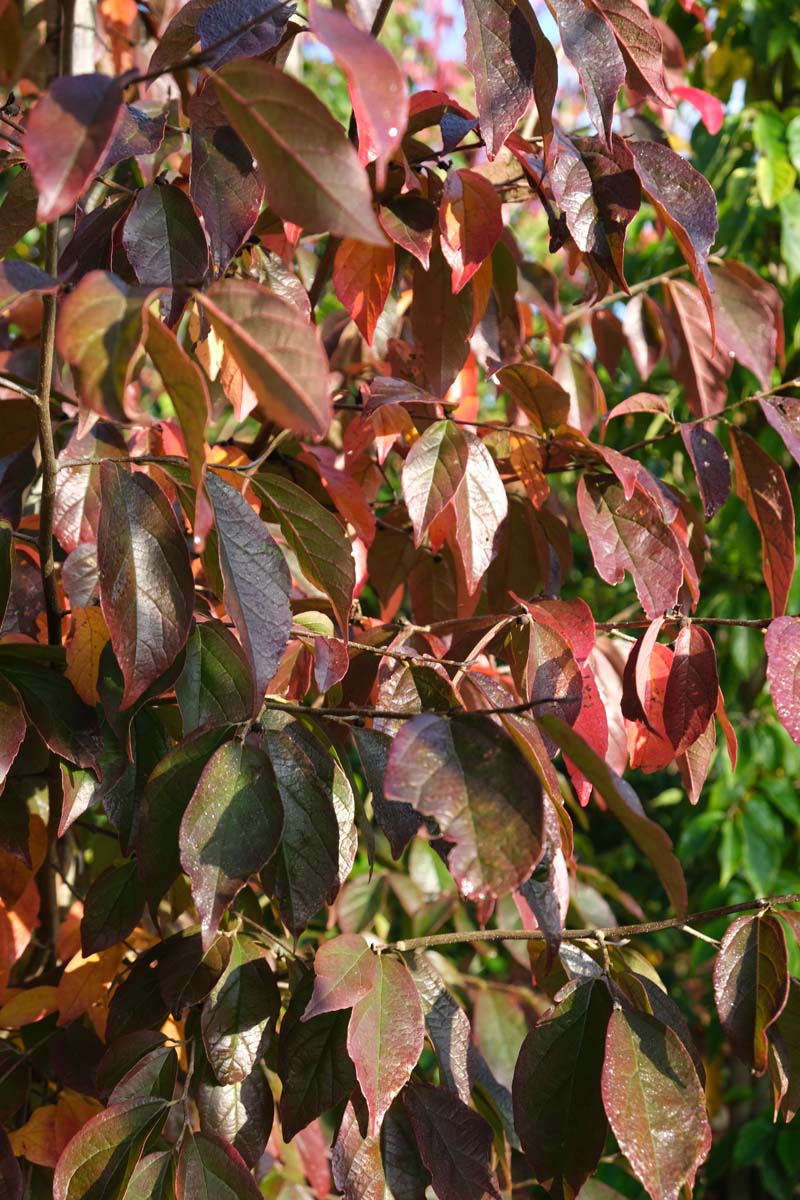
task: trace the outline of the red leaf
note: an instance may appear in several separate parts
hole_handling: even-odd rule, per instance
[[[589,541],[597,571],[608,584],[620,583],[627,569],[631,574],[646,616],[653,619],[675,606],[683,577],[680,552],[674,535],[653,500],[637,486],[631,500],[625,500],[621,486],[615,481],[590,476],[581,478],[578,487],[578,510]]]
[[[671,322],[667,327],[667,350],[673,373],[685,388],[687,402],[697,417],[713,417],[725,407],[727,394],[726,382],[732,370],[731,357],[719,343],[714,343],[713,327],[709,325],[700,292],[691,285],[679,280],[670,280],[664,285],[666,311]]]
[[[673,657],[672,649],[657,642],[652,647],[648,656],[642,647],[637,656],[636,665],[637,690],[641,701],[641,719],[631,718],[626,724],[629,759],[631,767],[647,773],[662,769],[674,760],[674,751],[664,725],[664,697]],[[626,685],[628,668],[626,664]]]
[[[395,251],[393,245],[377,246],[347,238],[342,241],[336,252],[333,268],[333,284],[337,297],[348,311],[366,341],[371,345],[376,325],[390,293],[395,273]]]
[[[647,380],[663,354],[665,338],[662,330],[661,310],[654,300],[643,292],[633,297],[627,304],[623,320],[623,328],[636,369],[643,380]]]
[[[791,1122],[800,1108],[800,982],[792,978],[787,1002],[781,1014],[769,1030],[769,1068],[775,1100],[775,1117],[781,1110],[787,1123]]]
[[[772,602],[772,616],[784,614],[794,572],[795,558],[795,517],[791,494],[782,467],[748,435],[731,426],[730,433],[734,462],[737,494],[744,502],[760,533],[762,542],[762,564],[764,576]]]
[[[763,389],[769,389],[777,354],[778,332],[774,318],[775,307],[780,314],[780,299],[776,291],[771,303],[765,290],[772,287],[741,263],[732,262],[711,266],[710,271],[714,283],[717,332],[720,342],[746,367],[754,374]]]
[[[557,62],[550,42],[544,36],[532,8],[527,4],[509,4],[499,0],[466,0],[464,7],[466,26],[466,62],[474,80],[481,132],[486,142],[488,155],[491,160],[498,154],[506,139],[527,111],[531,98],[535,98],[541,133],[546,139],[552,131],[552,113],[557,83]]]
[[[691,1192],[698,1167],[705,1159],[711,1147],[711,1134],[702,1087],[689,1054],[677,1034],[650,1014],[617,1009],[612,1013],[608,1028],[602,1082],[603,1100],[612,1130],[637,1177],[653,1200],[677,1200],[682,1191]]]
[[[446,1088],[420,1084],[410,1084],[403,1093],[403,1101],[409,1117],[423,1163],[431,1173],[432,1185],[439,1200],[499,1200],[500,1195],[491,1165],[492,1131],[487,1121]]]
[[[612,143],[612,128],[613,110],[619,90],[625,80],[626,70],[624,61],[611,26],[596,9],[586,7],[582,0],[551,0],[558,22],[564,51],[579,73],[586,97],[586,104],[591,120],[610,148]]]
[[[349,666],[349,656],[346,643],[334,638],[319,636],[314,638],[314,674],[315,682],[320,693],[324,694],[332,687],[343,679],[347,673]]]
[[[668,107],[674,107],[664,77],[663,46],[657,26],[647,11],[632,0],[594,0],[594,4],[608,21],[615,34],[627,68],[627,82],[631,88],[643,95],[649,95],[659,103]]]
[[[425,1026],[421,1002],[414,982],[404,963],[393,956],[375,953],[359,935],[346,934],[324,943],[317,952],[314,962],[315,976],[314,992],[302,1019],[343,1008],[352,1008],[348,1030],[348,1052],[355,1066],[359,1085],[369,1108],[369,1134],[373,1136],[378,1132],[391,1102],[408,1080],[422,1050]]]
[[[690,801],[693,805],[697,804],[710,767],[716,745],[716,729],[713,719],[700,736],[677,760],[679,769]]]
[[[16,691],[0,676],[0,791],[2,791],[8,773],[17,755],[26,733],[26,721]]]
[[[75,431],[58,455],[59,469],[57,477],[54,510],[54,531],[62,548],[68,552],[96,541],[100,512],[99,460],[105,458],[118,458],[126,454],[126,445],[116,426],[99,420],[90,431],[79,438]],[[94,460],[92,465],[66,468],[65,463],[79,463],[81,459]],[[80,601],[71,596],[72,605],[80,607]]]
[[[714,322],[708,278],[707,257],[718,228],[716,200],[713,189],[703,176],[685,160],[667,146],[655,141],[633,141],[629,144],[644,191],[660,216],[672,233],[702,292],[713,332]]]
[[[101,604],[115,654],[124,677],[123,709],[128,708],[172,665],[188,639],[194,604],[194,587],[186,541],[166,496],[152,479],[140,472],[132,473],[108,459],[100,467],[101,510],[98,531],[98,560]]]
[[[773,620],[766,631],[765,644],[767,656],[767,675],[775,708],[782,723],[794,741],[800,744],[800,619],[786,616]]]
[[[682,753],[700,737],[713,717],[716,707],[719,688],[714,645],[710,635],[700,625],[693,623],[681,629],[674,643],[674,653],[664,696],[664,721],[666,732],[677,754]]]
[[[725,111],[723,103],[716,97],[701,89],[686,85],[678,85],[671,88],[672,95],[689,103],[699,113],[705,127],[712,136],[716,135],[722,127]]]
[[[532,703],[537,716],[552,712],[573,725],[581,708],[583,687],[581,671],[567,639],[556,629],[529,617],[520,617],[511,626],[507,640],[515,683],[523,699]]]
[[[486,178],[471,170],[461,169],[447,172],[439,215],[442,252],[452,270],[452,288],[454,293],[461,291],[492,252],[503,231],[501,203],[495,188]]]
[[[572,727],[600,758],[605,760],[608,750],[609,732],[605,706],[601,697],[591,668],[585,664],[582,669],[583,676],[581,709]],[[589,801],[593,786],[576,765],[567,758],[565,762],[582,806],[586,806]]]
[[[428,271],[433,238],[433,229],[437,222],[437,208],[428,200],[416,194],[405,194],[393,198],[379,209],[379,220],[382,227],[391,240],[414,256],[424,269]]]
[[[377,162],[376,181],[379,191],[385,187],[388,163],[400,144],[408,121],[409,99],[405,77],[394,56],[371,35],[355,26],[344,13],[321,5],[313,0],[309,6],[309,21],[311,30],[333,54],[346,74],[349,93],[357,128],[359,161],[363,164]]]
[[[761,397],[759,403],[766,420],[776,431],[782,439],[787,449],[798,464],[800,464],[800,399],[786,396]]]
[[[694,467],[706,521],[710,521],[727,499],[730,492],[731,477],[729,460],[721,444],[715,436],[701,425],[692,423],[681,425],[681,437]]]
[[[608,423],[612,418],[646,413],[669,414],[670,410],[669,402],[665,397],[649,393],[638,393],[617,404],[604,418],[604,424]],[[637,298],[634,298],[628,306],[628,310]]]
[[[757,1074],[763,1074],[767,1067],[768,1050],[767,1031],[779,1016],[787,1002],[789,987],[787,948],[783,927],[775,916],[768,913],[738,918],[728,927],[714,965],[714,995],[721,1023],[734,1051],[744,1062],[753,1066]]]
[[[415,341],[419,351],[427,385],[439,398],[444,396],[466,361],[469,351],[467,340],[471,333],[473,314],[473,293],[471,287],[454,294],[450,269],[440,249],[436,247],[431,254],[430,267],[427,271],[418,263],[413,268],[413,302],[411,310],[411,322]]]
[[[90,184],[110,143],[122,104],[122,86],[120,80],[96,74],[71,76],[63,75],[55,80],[34,107],[28,120],[25,137],[26,156],[39,196],[37,219],[41,222],[49,222],[70,210]]]
[[[567,422],[570,405],[570,395],[552,375],[537,364],[525,362],[502,368],[498,373],[497,378],[504,391],[508,392],[515,403],[520,406],[540,432],[555,428]]]

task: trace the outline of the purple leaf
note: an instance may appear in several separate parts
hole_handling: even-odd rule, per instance
[[[667,87],[664,74],[664,50],[658,27],[646,10],[642,8],[633,0],[593,0],[593,4],[603,15],[613,30],[626,64],[628,86],[643,95],[649,95],[660,104],[670,108],[675,106]]]
[[[168,184],[153,184],[139,191],[123,228],[122,243],[139,283],[148,287],[199,286],[205,278],[208,268],[208,247],[204,232],[190,200],[178,187]]]
[[[777,618],[771,622],[766,632],[765,645],[767,656],[767,675],[774,704],[780,720],[795,742],[800,743],[800,619],[787,616]]]
[[[60,286],[58,280],[34,265],[23,260],[8,259],[0,263],[0,313],[8,308],[21,296],[51,294]]]
[[[582,0],[551,0],[558,23],[565,54],[577,69],[585,92],[587,109],[591,120],[610,148],[612,143],[612,125],[613,111],[619,89],[625,81],[626,71],[625,64],[611,26],[596,9],[587,7]]]
[[[276,46],[284,35],[286,25],[294,10],[294,5],[277,0],[190,0],[174,16],[163,33],[149,63],[148,71],[163,71],[189,54],[196,44],[208,54],[207,65],[215,69],[234,58],[260,55]]]
[[[403,1101],[411,1123],[423,1163],[430,1172],[433,1187],[439,1200],[499,1200],[500,1195],[496,1178],[491,1168],[492,1132],[488,1122],[445,1088],[411,1083],[403,1093]]]
[[[706,521],[710,521],[728,498],[731,486],[731,476],[729,460],[720,442],[712,433],[696,423],[681,424],[681,436],[694,468]]]
[[[780,313],[780,298],[775,290],[771,301],[763,292],[771,286],[743,264],[733,261],[710,267],[715,291],[715,309],[717,333],[720,341],[737,359],[755,375],[762,389],[769,389],[777,353],[778,333],[774,316],[776,309]]]
[[[160,107],[153,115],[144,109],[131,104],[127,104],[122,107],[120,116],[115,128],[113,138],[107,149],[98,173],[102,174],[126,158],[154,155],[160,148],[164,139],[167,122],[168,112],[167,107]]]
[[[779,464],[748,435],[732,426],[730,432],[734,464],[737,496],[745,503],[750,515],[758,527],[762,543],[762,565],[764,578],[771,598],[773,616],[782,615],[785,611],[794,572],[795,558],[795,516],[792,498],[784,471]]]

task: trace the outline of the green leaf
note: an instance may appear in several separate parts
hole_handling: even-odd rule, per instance
[[[204,945],[210,945],[224,913],[250,876],[262,868],[277,851],[283,827],[283,811],[269,761],[263,751],[239,741],[230,741],[216,751],[204,769],[181,823],[180,832],[181,862],[190,879],[193,897],[202,921]]]
[[[175,689],[182,718],[184,735],[214,726],[233,725],[246,722],[252,715],[255,707],[253,682],[247,658],[239,642],[220,621],[212,620],[198,623],[188,641],[184,668],[176,682]]]
[[[171,1151],[160,1151],[147,1155],[140,1160],[132,1176],[125,1194],[124,1200],[170,1200],[174,1195],[174,1159]]]
[[[176,1051],[172,1046],[162,1045],[149,1051],[131,1068],[115,1086],[109,1098],[109,1104],[115,1104],[142,1098],[160,1099],[167,1103],[172,1100],[178,1073],[178,1061]]]
[[[224,1085],[217,1084],[210,1073],[199,1081],[197,1088],[197,1106],[202,1130],[224,1139],[239,1153],[247,1166],[253,1168],[262,1156],[272,1129],[274,1114],[273,1098],[266,1076],[259,1066],[252,1073],[243,1079]]]
[[[164,1125],[169,1109],[163,1100],[146,1098],[126,1101],[108,1108],[94,1117],[73,1137],[59,1158],[53,1183],[53,1200],[102,1200],[113,1195],[122,1195],[147,1142]]]
[[[552,1195],[558,1198],[575,1195],[595,1168],[604,1147],[607,1125],[600,1092],[604,1035],[612,1009],[609,993],[600,980],[578,984],[548,1013],[541,1017],[522,1045],[514,1075],[513,1090],[515,1125],[525,1154],[538,1180],[554,1180]]]
[[[146,350],[160,376],[172,404],[185,439],[193,486],[199,487],[204,473],[205,461],[205,430],[210,416],[210,400],[205,376],[194,359],[187,354],[172,331],[149,311],[146,315]]]
[[[653,1016],[618,1009],[613,1012],[608,1026],[602,1082],[603,1100],[612,1129],[635,1174],[653,1200],[676,1200],[684,1188],[690,1195],[698,1167],[705,1159],[711,1147],[711,1135],[703,1090],[690,1057],[677,1035]]]
[[[82,702],[65,676],[45,663],[26,661],[22,654],[16,655],[10,646],[0,647],[0,674],[15,688],[21,699],[27,717],[47,746],[61,757],[82,767],[96,769],[100,758],[101,747],[96,713]],[[23,651],[34,648],[25,646],[18,648]]]
[[[375,216],[367,177],[355,150],[339,124],[308,88],[291,76],[259,60],[239,60],[225,65],[214,77],[220,101],[230,121],[255,156],[264,176],[268,203],[278,216],[301,226],[307,234],[325,232],[383,246],[385,240]]]
[[[251,939],[236,937],[227,971],[211,992],[203,1008],[201,1020],[203,1040],[210,1065],[219,1084],[233,1084],[246,1078],[266,1051],[274,1032],[280,1009],[280,999],[275,978],[260,948]]]
[[[181,1145],[176,1177],[176,1200],[197,1200],[201,1197],[205,1200],[263,1200],[262,1194],[241,1157],[228,1143],[203,1133],[194,1134],[186,1127]]]
[[[752,1066],[757,1074],[763,1074],[767,1067],[768,1053],[767,1031],[783,1011],[789,992],[788,960],[785,934],[779,920],[768,912],[755,916],[743,916],[733,922],[726,931],[714,967],[714,992],[717,1010],[724,1030],[737,1056]]]
[[[81,952],[86,957],[115,945],[124,940],[137,924],[142,914],[145,898],[143,889],[138,877],[136,861],[130,861],[117,867],[109,867],[93,882],[84,900],[84,911],[81,923]]]
[[[14,544],[12,527],[5,521],[0,521],[0,625],[2,625],[7,606],[11,588],[11,579],[14,556]]]

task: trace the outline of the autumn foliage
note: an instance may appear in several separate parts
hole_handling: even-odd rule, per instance
[[[793,328],[785,345],[782,295],[800,272],[715,247],[719,204],[687,141],[693,118],[709,145],[729,118],[698,75],[715,24],[697,0],[651,12],[636,0],[464,0],[456,57],[447,6],[208,1],[60,5],[58,22],[0,1],[0,690],[0,1193],[4,1200],[246,1200],[251,1197],[381,1200],[723,1196],[727,1174],[752,1162],[734,1144],[736,1087],[776,1140],[800,1107],[800,891],[781,843],[796,845],[800,811],[791,785],[774,820],[740,796],[724,817],[708,791],[737,785],[737,735],[751,726],[740,692],[786,747],[800,742],[800,617],[792,615],[800,409]],[[768,210],[792,197],[759,164],[779,160],[758,128],[756,185]],[[92,60],[76,60],[78,10],[98,26]],[[701,886],[694,865],[721,838],[726,866]],[[721,603],[722,579],[752,542],[756,555]],[[800,128],[780,142],[800,172]],[[730,686],[733,660],[757,682]],[[765,672],[774,709],[756,701]],[[776,781],[792,768],[764,759]]]

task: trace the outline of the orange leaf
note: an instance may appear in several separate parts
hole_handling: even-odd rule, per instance
[[[336,252],[333,269],[333,284],[337,297],[347,310],[366,341],[371,344],[376,324],[383,310],[393,282],[395,270],[395,251],[393,245],[385,246],[370,245],[351,238],[345,238]]]
[[[106,21],[128,26],[137,18],[137,7],[136,0],[102,0],[99,6],[102,16]]]
[[[58,1008],[56,987],[43,985],[20,991],[0,1008],[0,1026],[7,1029],[19,1029],[24,1025],[36,1022]]]
[[[7,907],[0,901],[0,969],[10,968],[22,955],[27,948],[38,921],[40,898],[35,881],[31,877],[21,896],[13,907]]]
[[[92,708],[98,703],[97,685],[100,655],[109,639],[109,632],[100,607],[92,606],[83,608],[78,607],[72,609],[72,624],[65,648],[66,656],[66,675],[83,701]]]
[[[115,946],[101,952],[93,954],[86,958],[79,952],[67,964],[58,985],[59,1026],[65,1025],[84,1013],[91,1012],[92,1008],[103,1004],[111,981],[116,974],[125,952],[125,946]]]
[[[30,1162],[48,1168],[55,1167],[59,1154],[56,1145],[55,1127],[56,1113],[56,1105],[46,1105],[35,1109],[27,1123],[17,1130],[9,1132],[8,1136],[14,1156],[26,1158]]]
[[[56,1107],[55,1124],[55,1134],[56,1148],[59,1156],[68,1143],[90,1119],[103,1110],[102,1104],[96,1100],[73,1091],[66,1090],[61,1093]]]
[[[68,962],[80,950],[80,926],[83,915],[83,905],[81,901],[74,901],[69,910],[68,914],[62,922],[56,937],[56,951],[58,959],[62,962]]]

